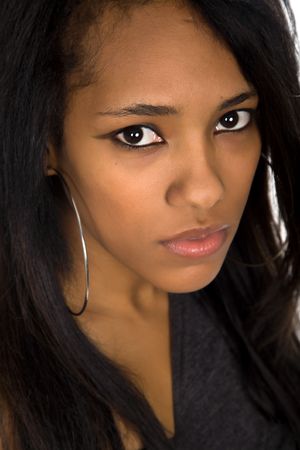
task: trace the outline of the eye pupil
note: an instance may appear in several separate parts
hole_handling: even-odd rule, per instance
[[[231,112],[233,113],[228,114],[222,118],[220,122],[221,122],[222,126],[229,128],[236,126],[238,124],[239,118],[238,114],[235,112]]]
[[[136,144],[143,138],[144,134],[141,128],[142,127],[131,127],[123,132],[125,140],[131,144]]]

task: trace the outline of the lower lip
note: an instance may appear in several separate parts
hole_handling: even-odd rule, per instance
[[[226,239],[227,234],[225,229],[223,229],[211,234],[205,238],[201,239],[179,240],[169,241],[163,242],[163,245],[171,252],[177,255],[192,258],[198,258],[211,255],[217,252],[221,248],[224,243]]]

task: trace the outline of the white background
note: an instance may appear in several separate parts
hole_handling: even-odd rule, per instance
[[[300,1],[298,0],[290,0],[292,8],[293,8],[297,24],[299,38],[300,36]]]

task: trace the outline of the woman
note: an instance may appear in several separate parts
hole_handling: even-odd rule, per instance
[[[300,355],[296,318],[300,266],[299,201],[299,138],[300,114],[293,16],[287,1],[271,0],[109,1],[1,0],[1,195],[1,329],[1,439],[3,449],[29,450],[164,449],[300,449]],[[271,206],[270,185],[274,185],[279,215],[277,221]]]

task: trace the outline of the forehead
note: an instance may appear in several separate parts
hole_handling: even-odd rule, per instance
[[[119,105],[119,99],[124,103],[141,100],[146,102],[148,96],[168,101],[175,96],[179,103],[198,98],[202,100],[204,96],[209,104],[209,93],[218,98],[229,97],[237,91],[247,90],[249,86],[244,78],[234,57],[228,48],[216,36],[203,20],[186,6],[167,2],[151,2],[145,6],[138,6],[121,15],[108,10],[103,17],[101,27],[94,27],[90,35],[96,44],[101,40],[94,63],[94,69],[98,75],[97,80],[90,88],[90,101],[99,103],[100,97],[102,105],[108,106]]]

